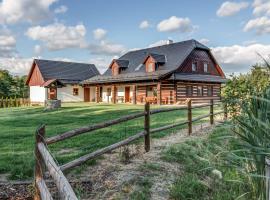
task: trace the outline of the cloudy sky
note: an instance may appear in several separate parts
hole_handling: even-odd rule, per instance
[[[260,61],[258,54],[268,58],[270,54],[270,0],[248,0],[244,1],[234,0],[229,1],[219,0],[147,0],[117,0],[113,1],[103,0],[93,0],[89,1],[77,0],[0,0],[0,68],[8,69],[14,74],[27,74],[33,58],[51,59],[94,63],[102,73],[113,58],[117,57],[129,50],[142,48],[164,44],[168,38],[176,42],[193,38],[209,46],[226,74],[246,72],[252,64]]]

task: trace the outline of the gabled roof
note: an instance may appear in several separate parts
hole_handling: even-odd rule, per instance
[[[166,58],[165,55],[158,54],[152,53],[150,53],[146,58],[143,63],[144,65],[148,57],[149,59],[150,55],[155,61],[157,63],[165,63],[166,62]]]
[[[202,49],[207,51],[211,54],[209,48],[195,40],[188,40],[185,41],[164,45],[150,48],[142,49],[128,52],[119,58],[118,60],[124,60],[129,61],[128,67],[118,75],[113,76],[110,68],[107,69],[103,75],[93,77],[83,82],[87,84],[111,82],[112,81],[117,82],[121,82],[122,80],[135,79],[141,80],[139,79],[143,77],[150,80],[154,75],[157,80],[172,73],[181,66],[181,65],[194,49]],[[144,67],[142,67],[146,58],[151,56],[157,61],[162,63],[158,68],[157,72],[149,72],[151,73],[146,72]]]
[[[28,83],[31,77],[34,67],[36,66],[38,67],[43,78],[45,82],[49,80],[58,80],[65,84],[68,83],[73,83],[75,84],[92,77],[100,74],[96,67],[92,64],[80,63],[71,62],[57,61],[38,59],[34,59],[31,70],[30,70],[26,84],[27,83]]]
[[[120,68],[127,68],[129,64],[129,61],[128,60],[116,59],[115,60],[115,61],[118,65]]]

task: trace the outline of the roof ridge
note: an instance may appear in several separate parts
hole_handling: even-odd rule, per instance
[[[80,62],[76,62],[66,61],[56,60],[42,59],[35,58],[34,61],[47,61],[52,62],[67,63],[79,64],[90,65],[95,65],[92,63],[88,63]]]

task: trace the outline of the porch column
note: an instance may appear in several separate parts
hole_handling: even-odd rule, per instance
[[[161,85],[160,81],[157,85],[157,104],[160,105],[161,105],[162,101],[161,87]]]
[[[136,85],[133,85],[132,88],[132,100],[133,104],[136,104],[136,94],[137,96],[136,91]]]
[[[95,99],[96,103],[99,103],[100,101],[100,86],[96,86],[95,91],[96,92],[95,95]]]
[[[112,88],[112,103],[115,104],[116,103],[117,89],[115,85],[113,85]]]

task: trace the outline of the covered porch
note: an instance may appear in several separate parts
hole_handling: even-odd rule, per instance
[[[154,82],[152,83],[134,83],[126,84],[96,85],[89,86],[95,88],[95,99],[96,103],[102,102],[115,104],[118,103],[143,104],[146,102],[153,104],[175,104],[175,96],[174,87],[169,91],[161,89],[161,82]]]

